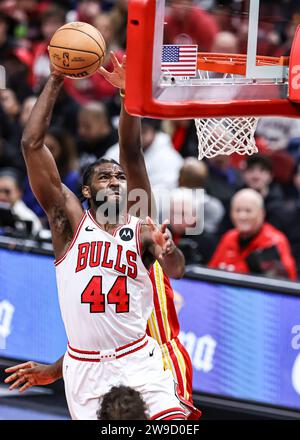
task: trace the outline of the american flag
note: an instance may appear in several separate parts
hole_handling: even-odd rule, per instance
[[[198,45],[163,45],[162,58],[162,63],[161,67],[162,71],[165,75],[178,76],[192,77],[196,76]]]

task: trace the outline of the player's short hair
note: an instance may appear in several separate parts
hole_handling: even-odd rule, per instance
[[[90,185],[93,174],[97,166],[102,164],[109,163],[117,165],[121,168],[121,166],[118,162],[113,159],[107,158],[102,158],[98,159],[90,164],[83,170],[82,175],[82,186],[89,185]]]
[[[98,159],[95,161],[86,166],[84,170],[82,172],[82,184],[81,188],[84,186],[90,186],[92,177],[96,167],[102,164],[109,163],[117,165],[121,168],[122,168],[120,164],[116,161],[113,159],[103,157],[103,158]],[[82,193],[80,198],[81,202],[83,202],[87,199],[85,198]],[[88,200],[88,205],[90,208],[90,204]]]
[[[114,386],[105,394],[101,400],[101,404],[100,408],[97,412],[97,420],[147,420],[149,417],[145,403],[139,392],[128,386],[121,385],[119,386]]]

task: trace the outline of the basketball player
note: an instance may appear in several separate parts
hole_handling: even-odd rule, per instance
[[[126,174],[119,164],[111,160],[100,159],[88,167],[83,176],[82,192],[89,204],[89,210],[84,211],[78,198],[62,184],[54,159],[44,142],[45,133],[50,123],[53,107],[63,84],[63,75],[53,70],[31,113],[22,137],[22,149],[32,190],[47,215],[52,234],[60,307],[68,339],[68,348],[63,360],[63,375],[68,406],[72,419],[96,419],[99,399],[113,386],[123,384],[139,391],[147,405],[151,419],[186,419],[186,413],[175,394],[171,370],[164,370],[161,352],[156,341],[145,334],[147,322],[153,308],[153,291],[148,272],[156,259],[168,275],[174,276],[183,263],[182,255],[165,232],[166,224],[159,230],[149,217],[144,221],[127,214],[125,207],[126,197]]]
[[[193,406],[192,393],[192,364],[187,352],[178,339],[180,329],[174,301],[174,294],[168,277],[163,271],[159,263],[155,262],[150,271],[150,277],[154,291],[154,308],[147,326],[147,333],[158,341],[162,352],[165,369],[170,368],[178,385],[178,393],[189,407],[190,413],[189,419],[197,419],[201,416],[201,412]],[[120,161],[128,176],[128,190],[139,188],[144,189],[148,196],[148,200],[151,200],[151,189],[140,144],[140,119],[127,114],[122,103],[119,129],[120,139]],[[19,386],[22,392],[34,385],[42,385],[54,382],[62,376],[62,359],[51,365],[43,365],[30,362],[18,365],[7,369],[6,372],[13,374],[7,378],[6,382],[16,381],[11,387],[13,389]],[[121,90],[125,88],[125,79],[124,60],[122,67],[112,52],[111,56],[115,71],[111,73],[101,70],[104,77]],[[143,215],[147,215],[148,211]]]
[[[97,413],[98,420],[147,420],[148,418],[147,409],[140,393],[132,388],[122,385],[117,387],[115,386],[111,388],[109,392],[104,395],[101,402],[101,406]]]
[[[157,340],[162,351],[165,370],[171,368],[175,380],[178,385],[177,391],[183,401],[189,407],[190,413],[189,419],[199,419],[202,413],[193,405],[192,392],[192,366],[190,358],[186,350],[181,343],[178,337],[180,329],[174,301],[174,293],[168,276],[157,260],[149,271],[154,291],[154,309],[147,325],[147,333]],[[100,72],[109,82],[120,90],[121,100],[121,109],[119,129],[120,162],[128,177],[128,190],[142,189],[146,192],[149,203],[146,211],[139,214],[144,217],[155,211],[155,205],[142,151],[140,137],[140,118],[129,115],[124,108],[125,72],[126,56],[124,56],[122,66],[112,51],[111,58],[114,69],[112,73],[101,67]],[[177,271],[177,278],[184,274]]]

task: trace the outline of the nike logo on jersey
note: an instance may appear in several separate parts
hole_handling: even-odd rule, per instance
[[[90,232],[94,231],[96,228],[90,228],[88,225],[85,229],[85,231]]]
[[[152,357],[154,353],[155,347],[150,354],[149,352],[149,356]]]

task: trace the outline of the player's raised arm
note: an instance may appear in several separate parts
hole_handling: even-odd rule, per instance
[[[48,80],[32,111],[23,133],[21,144],[31,187],[37,199],[47,214],[53,235],[53,241],[55,254],[57,258],[64,250],[66,243],[70,238],[70,234],[75,231],[76,227],[80,220],[83,211],[80,203],[76,196],[67,188],[62,184],[58,170],[54,159],[49,149],[44,144],[45,133],[49,126],[54,105],[62,87],[63,83],[63,76],[53,71]]]
[[[21,142],[22,150],[26,164],[29,180],[33,191],[43,208],[48,213],[55,202],[59,201],[62,197],[62,185],[55,161],[50,151],[44,144],[44,139],[46,131],[50,124],[53,108],[62,86],[63,82],[63,76],[51,74],[45,86],[34,107],[27,123],[25,127]]]
[[[128,194],[132,190],[137,189],[141,189],[146,192],[147,203],[143,203],[142,211],[139,216],[145,218],[149,216],[155,219],[156,215],[155,201],[153,196],[144,158],[141,142],[141,121],[139,117],[133,116],[128,114],[124,105],[126,58],[124,55],[122,65],[118,60],[112,51],[111,58],[114,68],[113,72],[109,72],[101,66],[100,72],[111,84],[120,89],[121,101],[121,108],[119,129],[120,164],[125,171],[127,176],[127,182]],[[184,273],[185,262],[183,254],[174,244],[166,229],[166,224],[161,226],[161,232],[165,237],[167,250],[162,254],[152,240],[146,239],[148,249],[145,252],[145,259],[153,262],[156,258],[160,262],[166,273],[174,278],[181,278]],[[149,232],[146,225],[144,233],[149,236]],[[152,223],[150,229],[159,229]],[[127,206],[130,208],[130,201]]]
[[[147,216],[156,217],[155,201],[152,193],[144,158],[141,142],[141,121],[139,117],[129,115],[126,110],[124,104],[125,82],[126,55],[124,57],[121,65],[113,52],[111,52],[111,58],[114,68],[113,72],[109,72],[101,66],[100,72],[111,84],[120,89],[121,101],[121,109],[119,125],[120,164],[126,173],[127,177],[128,194],[131,190],[140,189],[144,191],[146,195],[145,200],[143,204],[142,211],[139,216],[143,218]],[[128,201],[128,209],[135,202]]]

